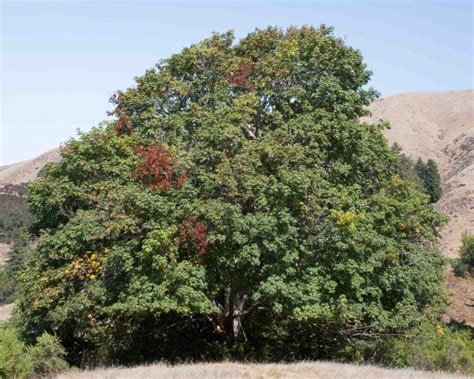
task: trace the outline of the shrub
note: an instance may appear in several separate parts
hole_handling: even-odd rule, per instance
[[[474,374],[474,342],[472,338],[470,330],[452,330],[445,325],[433,323],[428,323],[418,328],[405,337],[397,339],[391,341],[382,359],[385,363],[396,366],[410,366],[425,370],[435,371],[440,370],[445,371],[460,372],[468,374]]]
[[[441,183],[441,179],[436,162],[430,158],[425,165],[421,158],[419,158],[414,167],[420,179],[422,184],[425,191],[430,197],[431,202],[436,202],[441,198],[442,192]]]
[[[469,275],[474,276],[474,235],[465,234],[462,239],[462,245],[460,251],[460,255],[459,259],[455,260],[454,265],[454,269],[456,274],[461,275]]]
[[[0,305],[12,303],[14,300],[15,295],[18,289],[18,284],[13,281],[4,268],[0,268]]]
[[[20,287],[20,274],[22,270],[28,267],[28,260],[30,259],[32,250],[28,242],[28,235],[25,229],[15,231],[13,238],[13,248],[9,255],[8,259],[2,267],[0,267],[0,304],[7,304],[12,303],[15,299]]]
[[[65,351],[55,336],[45,333],[38,337],[35,345],[29,346],[19,339],[19,333],[17,329],[8,326],[0,329],[0,378],[7,378],[44,377],[49,378],[68,367],[67,363],[64,361]]]
[[[26,350],[25,344],[18,339],[18,331],[13,328],[2,328],[0,331],[0,377],[3,378],[19,378],[17,379],[25,378],[32,369],[32,363],[27,354],[25,354]]]
[[[56,373],[65,370],[68,366],[64,359],[66,353],[64,348],[56,337],[47,333],[43,333],[37,340],[36,345],[27,348],[26,354],[29,356],[32,366],[32,372],[42,377],[51,377]]]

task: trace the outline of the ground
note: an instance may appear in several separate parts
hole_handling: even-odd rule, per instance
[[[434,373],[408,369],[390,369],[373,366],[358,366],[350,364],[342,364],[330,362],[303,362],[294,364],[265,364],[215,363],[172,366],[160,364],[130,368],[116,368],[98,369],[91,371],[71,371],[58,375],[56,379],[127,379],[131,378],[150,379],[155,378],[166,379],[229,378],[237,379],[276,378],[288,378],[353,379],[357,378],[372,379],[407,379],[468,378],[460,375],[444,373]]]

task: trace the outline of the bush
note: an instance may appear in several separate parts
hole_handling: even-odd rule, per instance
[[[467,234],[463,236],[461,249],[460,250],[460,258],[455,261],[454,266],[455,273],[459,275],[469,275],[474,276],[474,235],[467,235]]]
[[[0,268],[0,305],[12,303],[18,288],[17,284],[13,281],[11,279],[7,272],[4,268]]]
[[[61,345],[56,337],[46,333],[43,333],[37,340],[36,345],[32,346],[27,349],[27,355],[29,355],[34,373],[43,377],[51,377],[56,373],[65,370],[68,366],[64,359],[66,353],[63,346]]]
[[[31,362],[27,354],[25,354],[25,344],[19,340],[17,330],[12,328],[7,328],[3,329],[0,329],[0,378],[25,378],[32,368]]]
[[[29,346],[19,339],[19,334],[17,329],[10,327],[0,329],[0,378],[7,378],[44,377],[50,377],[68,367],[67,363],[64,361],[65,351],[55,336],[45,333],[38,337],[35,345]]]
[[[21,272],[28,267],[28,260],[30,259],[32,250],[28,242],[28,235],[26,229],[15,231],[13,238],[13,248],[9,255],[8,259],[5,263],[3,267],[0,268],[0,304],[7,304],[12,303],[15,299],[20,287],[20,280],[19,280]]]
[[[389,347],[382,359],[386,364],[397,366],[409,366],[425,370],[435,371],[440,370],[445,371],[460,372],[468,374],[474,374],[474,342],[471,337],[471,330],[452,330],[444,325],[430,323],[424,325],[408,336],[399,339],[393,340],[389,343]]]

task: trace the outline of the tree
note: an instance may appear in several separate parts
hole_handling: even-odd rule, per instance
[[[441,198],[442,192],[441,184],[441,180],[437,165],[434,160],[430,159],[425,164],[421,158],[419,158],[415,166],[415,169],[420,179],[424,189],[426,193],[430,196],[431,202],[436,202]]]
[[[420,188],[424,188],[420,178],[418,174],[418,170],[415,168],[415,164],[411,158],[403,154],[400,144],[394,143],[391,148],[395,155],[395,164],[393,169],[402,179],[410,181],[420,186]],[[417,160],[417,166],[419,163]],[[423,161],[420,162],[423,164]]]
[[[425,179],[427,191],[431,197],[431,201],[434,202],[438,201],[441,197],[442,193],[441,184],[441,180],[437,165],[433,159],[428,159],[426,166],[426,179]]]
[[[465,274],[469,275],[474,276],[474,235],[464,234],[462,238],[462,245],[460,249],[459,257],[454,264],[454,268],[455,272],[459,275],[465,275]]]
[[[39,238],[33,260],[24,276],[23,291],[18,305],[25,338],[32,339],[45,331],[55,331],[76,363],[93,359],[126,363],[160,359],[215,359],[222,356],[270,359],[277,357],[314,358],[342,357],[356,340],[374,339],[401,331],[423,319],[435,316],[442,305],[441,271],[444,261],[434,247],[437,231],[444,221],[413,184],[400,178],[392,169],[395,158],[381,132],[386,124],[369,124],[358,121],[377,93],[365,86],[371,77],[359,53],[334,36],[330,27],[311,27],[257,30],[234,45],[232,32],[214,35],[161,62],[137,79],[136,86],[113,96],[115,122],[105,123],[64,146],[61,159],[31,185],[28,201],[37,219],[33,228]]]

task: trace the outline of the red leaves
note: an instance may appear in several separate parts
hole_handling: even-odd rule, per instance
[[[118,135],[124,134],[128,134],[131,132],[132,128],[128,119],[126,115],[123,114],[124,100],[124,93],[118,90],[117,93],[113,94],[110,99],[111,103],[115,104],[115,109],[112,111],[108,111],[106,115],[111,116],[117,115],[120,118],[116,122],[114,126],[115,130]]]
[[[144,184],[152,188],[159,190],[168,190],[171,186],[171,181],[173,173],[173,169],[171,163],[171,158],[168,151],[161,144],[156,144],[149,147],[137,146],[134,150],[143,157],[143,162],[138,164],[139,173],[135,174],[135,178],[139,180]]]
[[[227,74],[226,76],[228,83],[234,86],[239,87],[253,91],[256,85],[249,79],[250,75],[254,72],[254,65],[245,63],[240,63],[232,72]]]
[[[200,221],[197,215],[192,215],[185,218],[182,223],[178,224],[178,230],[179,234],[178,245],[185,245],[190,247],[196,249],[200,255],[206,254],[208,250],[207,231],[208,225],[206,221]]]
[[[135,147],[135,152],[142,156],[142,162],[138,164],[138,172],[134,174],[133,178],[140,181],[145,185],[156,190],[166,191],[172,188],[181,188],[189,177],[187,173],[182,173],[176,181],[175,177],[172,158],[168,150],[160,144],[155,144],[148,147],[139,146]]]
[[[120,116],[119,120],[116,122],[114,127],[117,134],[119,135],[124,134],[128,134],[131,132],[132,128],[126,116]]]
[[[177,188],[181,188],[184,184],[189,178],[189,174],[187,172],[183,172],[185,173],[182,173],[176,182],[176,186]]]

